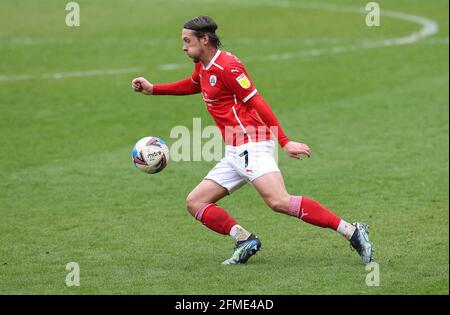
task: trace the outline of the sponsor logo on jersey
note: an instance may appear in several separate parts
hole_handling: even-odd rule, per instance
[[[250,88],[251,84],[249,79],[248,79],[244,73],[242,74],[236,78],[237,82],[239,83],[242,88],[246,89]]]
[[[215,75],[211,75],[210,78],[210,82],[211,86],[214,86],[215,85],[217,81],[217,77]]]

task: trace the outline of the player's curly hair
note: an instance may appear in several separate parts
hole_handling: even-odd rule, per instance
[[[220,39],[215,32],[218,26],[210,17],[206,16],[199,16],[187,21],[184,25],[185,29],[193,30],[196,37],[200,39],[206,34],[208,37],[210,42],[214,47],[218,48],[222,46]]]

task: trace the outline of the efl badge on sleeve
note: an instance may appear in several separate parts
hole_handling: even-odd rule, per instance
[[[238,83],[239,83],[242,88],[246,89],[250,88],[251,84],[250,80],[248,79],[244,73],[243,73],[238,77],[236,79]]]

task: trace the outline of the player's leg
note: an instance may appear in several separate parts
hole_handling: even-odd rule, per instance
[[[189,213],[198,220],[202,222],[208,228],[218,233],[232,236],[237,241],[245,240],[251,234],[243,228],[222,208],[215,203],[229,194],[229,190],[210,179],[203,179],[192,191],[188,196],[186,200],[186,207]]]
[[[221,186],[217,183],[212,180],[207,179],[203,179],[189,194],[186,199],[186,207],[189,213],[194,217],[195,217],[199,209],[201,209],[208,204],[217,202],[229,194],[227,189]]]
[[[253,180],[252,184],[264,200],[269,207],[275,211],[296,217],[306,222],[320,227],[333,229],[348,239],[353,247],[357,250],[366,264],[371,261],[372,253],[372,245],[368,238],[368,225],[360,223],[351,224],[342,219],[316,201],[304,196],[292,196],[287,192],[284,184],[284,180],[280,172],[270,172],[259,177]]]
[[[231,257],[222,263],[227,265],[244,263],[261,248],[261,242],[257,237],[249,232],[240,225],[222,208],[215,203],[246,183],[230,166],[226,159],[222,159],[208,174],[205,178],[188,196],[186,200],[186,205],[189,213],[211,230],[224,235],[230,235],[236,242],[235,248]]]
[[[188,196],[186,200],[186,204],[188,212],[210,229],[218,233],[231,236],[236,242],[235,248],[231,257],[222,263],[226,265],[230,265],[243,264],[261,248],[261,241],[254,235],[249,232],[240,225],[222,208],[215,203],[245,184],[246,182],[232,167],[225,157],[211,170],[205,178]]]
[[[255,188],[262,197],[268,206],[273,210],[282,213],[300,218],[304,221],[320,227],[337,229],[341,219],[330,211],[326,209],[316,202],[303,196],[292,196],[287,192],[284,184],[284,180],[280,172],[272,172],[263,175],[255,179],[252,183]],[[350,238],[355,229],[353,225],[348,232],[344,230],[346,238]]]

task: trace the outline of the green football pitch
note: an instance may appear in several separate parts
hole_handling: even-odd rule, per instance
[[[0,294],[449,294],[449,126],[448,0],[422,1],[416,0],[380,1],[380,26],[366,26],[365,0],[334,1],[185,1],[177,0],[133,1],[79,0],[80,26],[66,26],[66,1],[1,0],[0,11]],[[160,174],[145,175],[134,168],[130,151],[137,140],[148,135],[162,137],[170,146],[178,139],[169,136],[176,125],[193,129],[193,118],[201,118],[203,127],[214,124],[200,95],[181,97],[150,97],[132,92],[129,81],[140,75],[155,83],[174,81],[191,75],[193,64],[182,51],[181,30],[184,22],[198,15],[209,15],[218,23],[223,49],[238,56],[291,139],[306,143],[313,149],[313,158],[300,161],[289,158],[279,149],[279,165],[291,194],[312,197],[348,221],[369,222],[380,283],[368,287],[366,280],[373,270],[366,270],[355,252],[350,251],[347,241],[338,234],[271,211],[249,184],[219,203],[243,226],[260,236],[263,249],[244,266],[221,266],[221,262],[230,257],[234,244],[230,238],[209,231],[185,211],[185,197],[217,162],[213,161],[172,161]],[[66,286],[67,263],[77,262],[80,272],[79,286]]]

